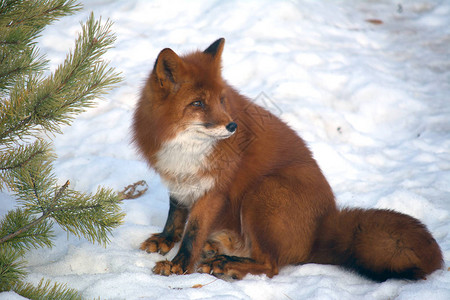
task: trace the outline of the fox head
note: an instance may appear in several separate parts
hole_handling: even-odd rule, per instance
[[[152,116],[157,123],[158,127],[166,129],[170,131],[164,133],[166,138],[173,137],[182,132],[189,134],[190,138],[202,140],[218,140],[227,138],[234,134],[237,128],[229,113],[230,109],[228,98],[227,86],[221,76],[221,56],[223,51],[225,40],[221,38],[214,42],[205,51],[199,51],[183,56],[179,56],[172,50],[168,48],[162,50],[158,56],[148,82],[144,91],[144,96],[148,93],[151,104]]]

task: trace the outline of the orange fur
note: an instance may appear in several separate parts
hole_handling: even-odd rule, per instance
[[[281,266],[313,262],[340,265],[354,270],[374,280],[383,280],[394,277],[416,279],[422,278],[442,266],[442,256],[439,246],[424,226],[416,219],[396,212],[381,210],[338,210],[330,187],[304,141],[283,122],[265,109],[254,104],[231,87],[221,78],[221,56],[225,40],[219,39],[203,52],[198,51],[181,57],[169,49],[162,50],[146,83],[135,111],[133,126],[134,140],[139,150],[168,186],[171,197],[169,216],[162,233],[153,235],[140,246],[142,250],[166,254],[177,240],[182,239],[180,249],[172,261],[161,261],[156,264],[153,272],[164,275],[189,273],[197,271],[210,272],[217,276],[241,278],[247,273],[276,275]]]

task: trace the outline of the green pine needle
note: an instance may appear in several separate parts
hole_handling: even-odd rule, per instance
[[[34,45],[34,41],[39,35],[45,27],[61,17],[72,14],[82,8],[73,0],[20,1],[14,0],[2,0],[0,4],[0,59],[2,67],[0,70],[0,94],[6,89],[11,87],[13,83],[26,73],[36,72],[44,69],[47,64],[39,54]]]
[[[52,246],[52,239],[54,236],[52,230],[52,223],[45,219],[40,220],[34,217],[29,213],[19,208],[19,209],[9,211],[0,223],[0,242],[3,247],[8,247],[19,252],[29,250],[33,248],[50,247]],[[15,236],[11,237],[9,236],[15,233]],[[5,239],[8,239],[3,243],[1,241]]]
[[[39,286],[34,286],[28,283],[19,283],[15,285],[13,290],[18,294],[26,298],[30,299],[34,299],[59,300],[81,300],[82,298],[80,294],[76,290],[68,288],[66,284],[51,283],[51,281],[42,279],[38,285]]]
[[[92,13],[75,43],[75,48],[67,57],[63,64],[59,65],[53,74],[43,80],[39,74],[26,77],[26,81],[18,81],[16,86],[11,89],[10,96],[11,100],[9,105],[0,106],[0,143],[10,143],[22,138],[27,135],[36,135],[36,127],[54,133],[60,133],[60,125],[70,124],[75,115],[94,105],[94,100],[117,85],[122,79],[119,74],[112,69],[107,67],[107,63],[100,58],[114,43],[115,37],[111,32],[112,22],[108,21],[103,26],[99,21],[95,21]]]
[[[116,193],[109,189],[101,188],[94,195],[90,194],[83,194],[73,190],[68,190],[61,200],[59,205],[52,211],[51,216],[59,225],[67,231],[79,237],[83,237],[92,242],[96,242],[105,245],[109,242],[109,236],[112,230],[120,225],[124,216],[119,207],[120,202]]]
[[[0,247],[0,292],[10,290],[16,283],[22,281],[26,274],[24,262],[21,259],[23,252],[15,250],[11,248],[7,247]]]
[[[69,53],[63,63],[49,76],[43,77],[49,63],[39,52],[35,40],[46,26],[59,18],[79,10],[81,6],[73,0],[0,0],[0,190],[7,189],[15,196],[20,207],[7,213],[0,222],[0,292],[11,290],[29,299],[81,299],[80,295],[64,285],[54,284],[43,280],[36,286],[24,283],[25,265],[21,259],[25,251],[35,248],[52,246],[52,227],[54,221],[68,232],[105,246],[113,229],[120,225],[124,216],[119,207],[120,201],[116,193],[109,189],[101,188],[94,194],[86,194],[68,188],[70,182],[58,187],[52,164],[56,158],[49,143],[42,139],[60,132],[60,125],[70,125],[75,116],[94,105],[97,99],[115,86],[123,79],[102,57],[113,45],[115,37],[111,30],[112,23],[108,20],[103,24],[91,14],[76,40],[74,50]]]

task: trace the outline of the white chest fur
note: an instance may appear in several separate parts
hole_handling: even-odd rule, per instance
[[[200,174],[201,171],[208,168],[207,156],[210,154],[214,146],[214,140],[206,138],[201,140],[195,132],[185,131],[179,134],[173,139],[164,143],[156,155],[157,161],[154,167],[162,176],[164,182],[167,186],[172,196],[180,202],[190,207],[197,199],[203,195],[214,186],[214,179]]]

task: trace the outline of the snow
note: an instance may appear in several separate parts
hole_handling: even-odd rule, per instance
[[[80,28],[79,22],[86,19],[90,11],[114,22],[113,30],[117,33],[116,47],[107,53],[107,59],[124,74],[125,81],[94,108],[79,116],[71,127],[64,127],[64,134],[53,138],[58,157],[54,170],[63,184],[69,178],[73,188],[90,192],[102,184],[119,190],[132,183],[145,178],[149,186],[148,192],[138,199],[124,201],[125,223],[115,231],[107,248],[70,236],[56,227],[56,247],[34,250],[26,256],[29,266],[28,282],[37,283],[42,277],[63,283],[80,291],[85,298],[125,299],[450,299],[450,274],[447,270],[450,258],[450,62],[450,2],[441,0],[377,1],[269,1],[196,1],[92,0],[85,3],[83,12],[63,19],[45,30],[38,44],[51,61],[51,68],[62,62]],[[151,267],[164,256],[141,252],[138,245],[152,233],[162,231],[168,208],[167,191],[157,176],[136,153],[129,136],[132,112],[144,81],[161,49],[169,47],[179,53],[205,48],[219,37],[227,38],[223,56],[224,78],[244,94],[263,103],[282,118],[306,140],[333,188],[340,206],[394,209],[414,216],[426,224],[442,248],[446,266],[419,282],[392,280],[382,283],[374,283],[337,267],[311,264],[285,267],[272,279],[262,276],[247,276],[242,281],[226,282],[205,274],[163,277],[152,274]],[[3,192],[0,196],[0,215],[15,206],[15,200]],[[0,299],[22,299],[14,293],[1,293]],[[176,254],[176,247],[168,255],[169,259]]]

